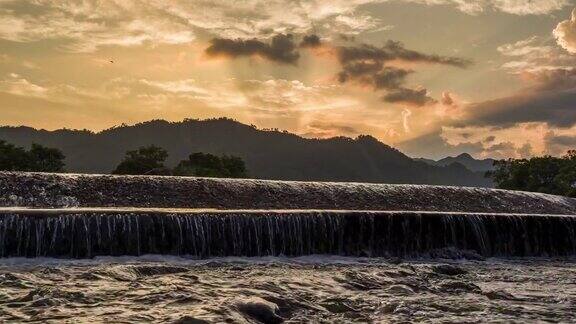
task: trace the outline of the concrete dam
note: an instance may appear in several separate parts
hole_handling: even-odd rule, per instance
[[[205,258],[228,256],[282,256],[327,255],[381,257],[443,257],[446,250],[455,251],[463,256],[477,255],[481,257],[576,256],[576,200],[551,195],[490,189],[435,186],[303,182],[169,177],[19,173],[0,173],[0,257],[32,257],[89,258],[97,256],[160,254]]]

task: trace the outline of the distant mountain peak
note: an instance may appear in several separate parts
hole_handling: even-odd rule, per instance
[[[474,159],[469,153],[463,152],[465,153],[462,153],[455,158],[463,159],[466,159],[471,160],[469,159]]]
[[[455,157],[448,157],[438,160],[438,161],[426,159],[417,159],[428,164],[436,166],[448,166],[457,163],[462,165],[471,171],[476,172],[483,172],[490,171],[494,169],[494,159],[476,159],[469,154],[465,152],[460,154]]]

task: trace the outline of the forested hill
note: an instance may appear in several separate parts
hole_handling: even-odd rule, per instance
[[[285,132],[259,130],[253,127],[228,119],[211,120],[186,120],[182,122],[152,121],[130,126],[117,127],[97,133],[77,130],[65,130],[47,131],[24,127],[0,127],[0,139],[21,146],[28,146],[33,143],[61,149],[66,156],[66,169],[71,172],[90,173],[109,173],[121,160],[127,150],[153,144],[164,148],[169,151],[168,165],[174,165],[193,152],[236,155],[244,159],[251,177],[266,179],[291,180],[346,181],[392,183],[441,184],[475,186],[492,186],[491,180],[484,178],[483,173],[475,173],[458,164],[441,167],[414,160],[370,136],[361,136],[355,139],[340,137],[328,139],[307,139]]]

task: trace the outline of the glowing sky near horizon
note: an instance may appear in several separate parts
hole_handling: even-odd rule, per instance
[[[228,117],[263,128],[278,128],[309,137],[355,136],[368,133],[410,155],[435,158],[467,152],[477,157],[523,157],[544,154],[559,155],[576,146],[576,9],[574,0],[290,0],[191,1],[113,0],[0,0],[0,124],[51,129],[65,128],[100,130],[124,123],[130,124],[157,118],[177,121],[186,118]]]

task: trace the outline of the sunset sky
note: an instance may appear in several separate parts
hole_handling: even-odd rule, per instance
[[[51,129],[65,128],[100,130],[124,123],[129,124],[158,118],[176,121],[188,118],[228,117],[263,128],[279,128],[307,137],[355,136],[367,133],[411,156],[435,158],[467,152],[477,157],[525,157],[544,154],[560,155],[576,145],[576,1],[570,0],[265,0],[229,1],[217,0],[0,0],[0,124]]]

